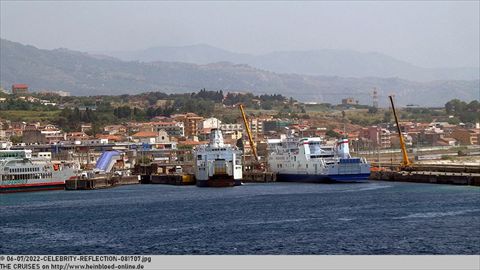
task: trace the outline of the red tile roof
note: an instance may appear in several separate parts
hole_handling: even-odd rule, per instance
[[[113,135],[107,135],[101,134],[96,136],[98,137],[96,138],[101,139],[108,139],[110,141],[114,141],[118,142],[123,140],[123,138],[119,136]]]
[[[26,84],[13,84],[12,87],[15,88],[22,88],[20,89],[24,88],[28,88],[28,85]]]
[[[131,137],[144,138],[157,137],[158,135],[158,133],[157,132],[141,131],[136,133]]]
[[[188,140],[184,141],[178,142],[179,145],[200,145],[208,143],[207,141],[197,141]]]

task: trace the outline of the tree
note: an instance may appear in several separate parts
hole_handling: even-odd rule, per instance
[[[468,122],[472,123],[480,121],[480,103],[476,100],[472,101],[469,103],[464,102],[457,99],[453,99],[445,104],[445,109],[448,114],[453,115],[458,118],[463,122]]]
[[[384,113],[384,114],[382,122],[386,123],[390,123],[391,121],[392,114],[391,111],[387,111],[385,112]]]
[[[331,129],[329,129],[328,131],[327,129],[326,135],[329,137],[339,138],[340,136],[340,134]]]
[[[127,118],[131,118],[132,114],[132,109],[128,106],[122,106],[115,108],[113,114],[118,118],[122,119]]]
[[[12,135],[11,137],[10,135],[10,140],[12,143],[13,144],[18,144],[23,142],[23,137],[21,136]]]

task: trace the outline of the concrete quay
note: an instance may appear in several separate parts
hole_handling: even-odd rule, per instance
[[[119,186],[123,185],[140,184],[140,177],[136,175],[132,176],[123,176],[101,177],[82,179],[70,179],[65,181],[65,190],[89,190],[107,188]]]
[[[480,174],[476,173],[454,172],[425,171],[418,171],[414,170],[412,171],[375,171],[371,172],[370,180],[375,180],[389,181],[404,182],[427,183],[440,184],[463,185],[480,186]]]

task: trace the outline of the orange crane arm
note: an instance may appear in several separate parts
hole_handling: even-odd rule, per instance
[[[391,96],[389,96],[396,124],[399,136],[400,145],[401,147],[403,160],[401,165],[407,167],[412,165],[408,157],[406,147],[401,130],[399,125],[397,116],[396,111],[394,106],[393,97]]]
[[[254,143],[253,138],[247,118],[242,104],[239,105],[239,106],[242,116],[245,126],[245,127],[248,137],[251,149],[256,161],[260,160],[259,159],[257,154],[256,147]]]

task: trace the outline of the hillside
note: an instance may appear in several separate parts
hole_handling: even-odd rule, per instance
[[[380,53],[365,53],[348,50],[338,50],[328,49],[308,51],[281,51],[261,55],[241,54],[228,51],[208,45],[196,45],[177,47],[160,46],[136,51],[98,52],[98,54],[108,55],[122,60],[129,61],[151,62],[160,61],[181,62],[197,64],[205,64],[217,62],[230,62],[238,64],[247,64],[257,68],[280,73],[290,73],[315,75],[349,77],[379,77],[383,78],[394,77],[417,81],[448,80],[472,80],[479,79],[480,73],[480,68],[422,68]]]
[[[33,90],[49,89],[70,91],[73,95],[97,95],[101,94],[114,95],[127,93],[132,94],[150,91],[161,91],[170,93],[192,91],[200,89],[232,91],[251,91],[257,94],[266,93],[277,93],[293,97],[299,100],[338,103],[344,97],[353,96],[365,104],[371,104],[370,91],[374,86],[380,89],[381,105],[387,106],[386,95],[395,92],[399,106],[411,103],[428,106],[442,106],[451,99],[458,98],[468,101],[479,98],[479,80],[471,81],[446,81],[416,82],[395,78],[348,78],[328,76],[315,76],[292,74],[280,74],[259,69],[246,65],[238,65],[224,62],[202,65],[168,62],[143,63],[139,62],[127,62],[107,57],[100,57],[64,49],[43,50],[2,39],[0,45],[0,84],[5,88],[9,88],[12,83],[28,83]]]

